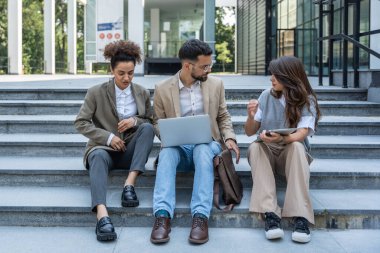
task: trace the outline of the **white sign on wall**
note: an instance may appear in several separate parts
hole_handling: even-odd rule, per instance
[[[97,15],[96,20],[97,37],[96,42],[97,62],[105,62],[104,55],[103,57],[104,47],[109,43],[118,40],[124,39],[123,18],[124,15],[123,0],[111,0],[113,1],[105,0],[97,0],[96,11]]]

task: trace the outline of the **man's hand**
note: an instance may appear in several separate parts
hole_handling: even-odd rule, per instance
[[[126,151],[126,147],[125,146],[124,141],[117,136],[114,136],[111,141],[110,146],[114,149],[118,151],[122,151],[124,152]]]
[[[280,135],[280,134],[273,132],[271,132],[264,130],[260,133],[260,138],[263,142],[268,143],[278,143],[282,141],[283,141],[283,136]]]
[[[132,117],[131,117],[127,119],[124,119],[118,123],[118,132],[121,133],[135,126],[135,119]]]
[[[259,104],[258,100],[254,99],[250,100],[247,106],[247,113],[249,118],[253,119],[255,115],[257,112],[259,105]]]
[[[225,143],[227,148],[234,151],[236,155],[236,164],[238,164],[240,159],[240,152],[239,148],[236,143],[233,139],[227,139]]]

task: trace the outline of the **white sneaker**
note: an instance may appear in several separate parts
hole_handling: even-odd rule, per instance
[[[266,214],[265,212],[265,232],[266,238],[270,240],[274,239],[278,239],[283,237],[284,235],[284,233],[281,227],[281,218],[278,217],[275,213],[271,212],[267,212]]]
[[[275,229],[271,229],[267,231],[265,231],[266,238],[270,240],[275,239],[283,238],[284,234],[284,232],[281,228],[277,228]]]
[[[310,231],[308,227],[308,222],[305,218],[301,217],[296,217],[295,220],[294,227],[292,235],[292,240],[296,242],[303,243],[307,243],[311,240],[311,236]]]

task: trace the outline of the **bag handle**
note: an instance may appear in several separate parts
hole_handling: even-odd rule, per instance
[[[233,204],[226,205],[223,209],[220,207],[219,202],[220,183],[218,168],[218,167],[220,163],[220,158],[217,154],[217,156],[215,156],[213,160],[214,168],[214,180],[213,199],[213,203],[216,208],[223,211],[223,212],[227,212],[232,211],[235,205]]]

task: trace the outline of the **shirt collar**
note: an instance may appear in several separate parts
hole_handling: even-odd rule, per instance
[[[178,81],[179,90],[181,90],[181,89],[186,87],[182,82],[180,78],[180,72],[182,71],[179,71],[178,73],[178,77],[179,83]],[[201,81],[197,80],[193,83],[194,87],[198,87],[196,86],[200,85],[200,82]]]
[[[123,93],[127,94],[125,95],[130,95],[131,93],[131,84],[129,84],[127,88],[123,90],[122,90],[117,86],[115,82],[114,82],[116,97],[120,96]]]

